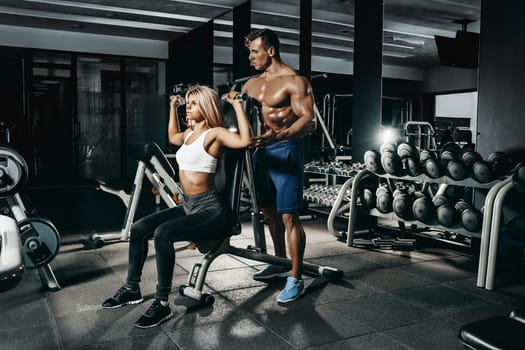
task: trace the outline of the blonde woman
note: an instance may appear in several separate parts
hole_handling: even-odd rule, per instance
[[[113,297],[103,302],[102,307],[110,309],[130,304],[137,304],[143,301],[139,286],[143,267],[148,251],[148,239],[153,238],[156,252],[156,260],[158,279],[155,300],[146,312],[134,325],[140,328],[155,327],[173,316],[167,300],[171,291],[175,256],[173,242],[207,240],[221,237],[231,224],[231,213],[227,204],[222,201],[214,187],[214,178],[218,160],[224,147],[233,148],[245,148],[251,144],[251,129],[241,100],[236,98],[237,92],[231,90],[224,99],[232,105],[236,115],[239,133],[232,133],[223,127],[223,116],[219,97],[216,91],[206,86],[195,86],[188,90],[185,97],[186,113],[188,127],[185,131],[181,131],[178,124],[177,107],[185,101],[179,95],[171,100],[168,133],[169,142],[180,147],[176,154],[176,158],[179,168],[179,180],[185,195],[182,206],[166,209],[149,215],[136,222],[131,228],[129,248],[129,264],[126,282]]]

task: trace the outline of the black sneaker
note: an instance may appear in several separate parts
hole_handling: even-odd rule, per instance
[[[113,297],[106,300],[102,303],[102,307],[108,309],[118,308],[125,305],[142,303],[143,299],[140,290],[131,290],[123,286],[116,293]]]
[[[169,306],[163,306],[158,298],[153,303],[148,309],[144,315],[142,316],[135,322],[135,326],[139,328],[150,328],[158,325],[170,319],[174,315],[171,311]]]

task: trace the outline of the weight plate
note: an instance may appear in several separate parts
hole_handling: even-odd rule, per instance
[[[24,186],[28,178],[29,168],[24,158],[15,150],[10,147],[1,145],[0,148],[0,197],[8,197],[18,192],[22,186]]]
[[[21,237],[22,251],[24,259],[24,263],[27,268],[35,268],[49,263],[59,253],[60,237],[58,232],[54,225],[49,220],[42,218],[34,217],[32,218],[27,218],[18,222]]]

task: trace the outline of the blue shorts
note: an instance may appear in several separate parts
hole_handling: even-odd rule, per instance
[[[304,161],[304,144],[303,139],[292,139],[256,149],[252,156],[253,164],[255,187],[257,198],[257,202],[261,208],[270,207],[276,207],[279,214],[288,213],[296,213],[301,210],[303,201]]]

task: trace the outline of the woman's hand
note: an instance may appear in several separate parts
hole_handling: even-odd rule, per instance
[[[242,95],[239,92],[235,91],[232,90],[222,96],[222,100],[223,100],[229,103],[233,106],[238,105],[242,105],[243,99],[238,97]]]
[[[185,104],[185,100],[183,96],[179,95],[173,95],[171,96],[170,97],[170,107],[176,109],[176,108]]]

